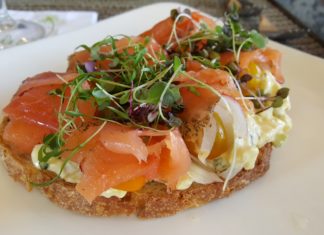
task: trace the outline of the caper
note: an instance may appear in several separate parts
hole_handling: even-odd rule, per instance
[[[289,88],[283,87],[284,88],[279,89],[276,94],[278,96],[279,96],[283,99],[287,98],[289,94]]]
[[[191,15],[191,10],[187,8],[185,8],[183,12],[189,15]]]
[[[178,10],[176,9],[172,9],[170,13],[170,16],[172,20],[175,20],[176,18],[179,14]]]
[[[212,59],[219,59],[220,57],[219,53],[218,53],[214,51],[210,51],[209,54],[209,58]]]
[[[231,70],[231,71],[233,75],[236,75],[239,71],[239,66],[236,64],[238,63],[232,62],[231,63],[226,66]]]
[[[252,78],[253,77],[249,74],[245,74],[240,77],[240,81],[241,83],[245,83],[251,80]]]
[[[281,96],[277,96],[277,98],[276,96],[272,104],[273,109],[274,108],[278,108],[282,106],[283,104],[283,98]]]

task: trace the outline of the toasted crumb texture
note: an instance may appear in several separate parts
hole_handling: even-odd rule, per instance
[[[139,192],[128,193],[124,198],[120,199],[113,197],[111,198],[99,197],[90,204],[75,190],[75,184],[68,183],[62,180],[58,180],[47,187],[39,187],[38,189],[53,202],[63,208],[91,216],[104,216],[127,215],[134,214],[141,218],[153,218],[173,215],[179,211],[189,208],[197,207],[213,200],[225,197],[249,184],[251,182],[265,174],[268,169],[272,148],[272,144],[266,144],[261,150],[254,169],[247,171],[243,170],[232,179],[230,181],[226,190],[222,191],[223,183],[215,183],[204,185],[194,183],[188,190],[179,190],[168,192],[163,184],[153,182],[146,184]],[[2,138],[3,129],[8,121],[6,119],[2,122],[0,134],[0,155],[3,161],[8,174],[16,181],[22,183],[29,192],[32,188],[29,182],[40,182],[47,181],[55,175],[51,172],[37,169],[33,165],[30,159],[25,157],[12,154],[9,147],[4,144]]]

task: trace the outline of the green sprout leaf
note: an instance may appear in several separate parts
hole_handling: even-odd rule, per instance
[[[129,101],[130,96],[130,92],[125,92],[119,99],[120,104],[124,105],[125,104]]]
[[[107,108],[114,113],[119,117],[126,120],[129,120],[129,118],[128,114],[117,109],[112,106],[108,106]]]
[[[74,49],[76,50],[80,48],[84,48],[83,49],[90,52],[91,50],[92,49],[88,46],[84,44],[83,44],[79,46]]]
[[[215,27],[215,30],[216,34],[222,35],[223,33],[223,27],[222,27],[218,25]]]
[[[147,53],[147,49],[145,48],[144,48],[138,52],[134,61],[135,66],[136,65],[143,59],[145,54]]]
[[[264,37],[256,31],[254,30],[253,29],[250,33],[250,37],[252,41],[253,44],[258,48],[264,48],[266,45],[267,41],[265,37]]]
[[[161,81],[162,82],[157,82],[152,85],[149,89],[148,91],[147,89],[146,95],[144,92],[144,97],[145,97],[142,101],[149,104],[158,104],[159,101],[162,93],[166,86],[166,83]]]
[[[109,98],[101,89],[95,88],[92,92],[92,94],[95,98],[100,99],[104,99]]]
[[[163,98],[163,103],[162,101],[163,106],[170,107],[177,103],[177,101],[178,101],[182,98],[178,87],[174,86],[172,87],[170,87],[166,92]]]
[[[56,149],[61,147],[63,144],[62,140],[61,139],[58,134],[50,134],[46,136],[43,139],[43,143],[48,146],[52,149]]]
[[[62,94],[62,89],[58,88],[53,90],[52,90],[47,94],[52,95],[61,96]]]
[[[81,112],[66,110],[68,111],[65,111],[66,114],[71,116],[76,117],[84,116],[84,114],[80,113]]]
[[[186,88],[189,90],[189,91],[197,96],[198,96],[202,95],[197,91],[196,87],[192,86],[190,86]]]
[[[176,57],[175,55],[173,63],[173,69],[175,73],[181,65],[182,67],[182,64],[180,59],[177,55]]]

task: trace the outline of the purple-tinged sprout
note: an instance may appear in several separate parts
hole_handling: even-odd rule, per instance
[[[156,111],[156,106],[149,104],[143,103],[138,106],[134,108],[131,115],[129,115],[132,119],[137,121],[140,122],[144,122],[148,121],[148,116],[152,113]]]
[[[88,61],[84,63],[85,68],[88,73],[96,71],[95,70],[95,62],[91,61]]]

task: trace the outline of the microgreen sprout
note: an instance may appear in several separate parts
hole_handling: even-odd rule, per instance
[[[275,96],[252,96],[244,97],[245,100],[251,100],[253,104],[257,114],[265,111],[272,107],[274,108],[278,108],[282,106],[284,102],[284,100],[288,97],[289,93],[289,88],[288,88],[285,87],[281,88],[277,91]]]
[[[65,151],[69,153],[65,159],[58,175],[46,183],[31,183],[35,186],[47,186],[59,178],[68,161],[101,131],[108,122],[134,126],[140,129],[148,129],[156,131],[163,131],[177,127],[183,123],[179,115],[185,108],[181,94],[181,89],[187,89],[196,96],[200,96],[201,89],[207,89],[222,100],[222,94],[212,86],[198,79],[186,71],[186,61],[192,60],[200,63],[203,68],[222,69],[229,73],[240,94],[240,99],[244,99],[244,105],[247,110],[251,111],[246,103],[245,99],[251,99],[258,113],[272,107],[280,107],[289,92],[288,88],[281,88],[274,97],[265,97],[250,91],[249,97],[243,96],[243,88],[253,77],[247,73],[242,76],[239,64],[240,52],[265,47],[266,39],[255,31],[247,31],[239,24],[236,13],[225,14],[224,27],[218,26],[211,28],[205,24],[196,22],[192,17],[190,10],[181,11],[174,9],[170,13],[173,24],[168,42],[160,48],[155,48],[150,37],[134,38],[121,35],[115,37],[109,36],[91,46],[83,45],[79,47],[88,52],[90,58],[85,62],[76,65],[75,70],[78,74],[73,81],[66,81],[62,76],[57,77],[63,81],[62,87],[52,90],[49,94],[60,98],[60,106],[57,112],[58,128],[56,132],[46,136],[38,155],[38,160],[42,169],[47,169],[49,160],[61,156]],[[77,130],[86,128],[90,125],[98,126],[97,131],[81,144],[72,149],[66,149],[65,144],[68,138]],[[184,20],[188,20],[194,28],[187,36],[179,37],[177,25]],[[222,52],[233,52],[235,60],[224,67],[220,62]],[[190,84],[182,83],[177,81],[178,76],[183,76],[192,82]],[[89,105],[90,113],[82,111],[82,106],[85,102]]]

